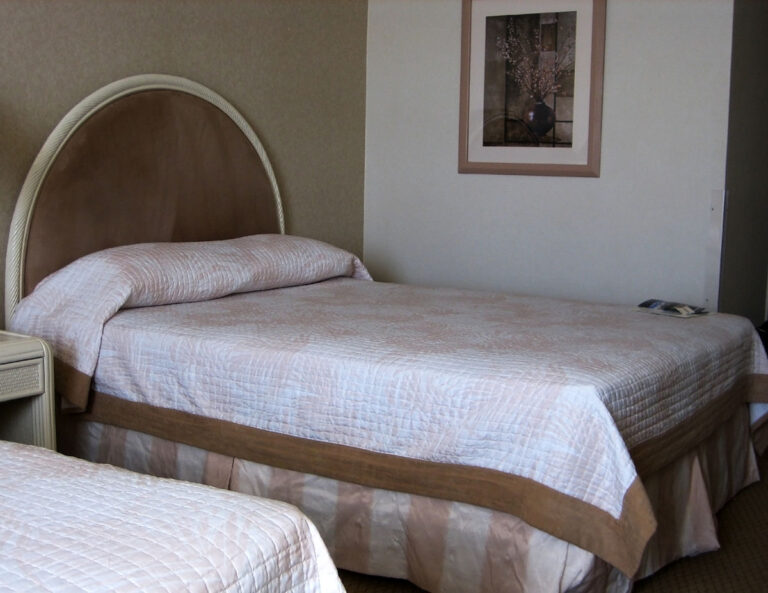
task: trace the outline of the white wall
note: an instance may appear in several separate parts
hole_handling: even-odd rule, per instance
[[[417,284],[459,286],[632,304],[648,297],[676,299],[715,307],[717,297],[727,136],[732,7],[731,0],[608,0],[602,146],[602,170],[600,178],[571,178],[457,174],[461,0],[369,0],[368,17],[364,255],[375,278]]]

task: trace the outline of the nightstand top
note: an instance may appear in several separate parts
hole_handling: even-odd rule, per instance
[[[17,334],[0,330],[0,440],[6,440],[27,443],[52,449],[56,448],[53,387],[53,374],[51,350],[48,344],[42,339],[30,336]]]
[[[0,364],[32,358],[37,358],[42,357],[47,347],[42,339],[30,336],[22,335],[0,330]]]

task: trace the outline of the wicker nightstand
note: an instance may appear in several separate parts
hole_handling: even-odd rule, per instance
[[[0,439],[26,443],[56,449],[54,408],[52,356],[50,348],[46,342],[41,339],[0,331]]]

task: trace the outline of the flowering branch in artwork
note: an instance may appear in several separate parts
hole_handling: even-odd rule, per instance
[[[533,99],[537,101],[543,101],[546,96],[561,90],[561,80],[564,73],[573,69],[574,61],[574,52],[573,37],[569,35],[564,45],[555,52],[546,52],[554,54],[553,59],[549,60],[542,59],[544,51],[542,47],[541,35],[539,29],[535,28],[530,35],[520,35],[515,25],[511,21],[507,23],[505,36],[498,36],[496,45],[499,56],[506,60],[510,65],[510,75],[518,86]]]

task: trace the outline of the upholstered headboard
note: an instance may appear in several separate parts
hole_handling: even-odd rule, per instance
[[[54,128],[34,162],[18,198],[11,225],[6,262],[6,320],[17,303],[47,275],[86,254],[116,245],[147,242],[218,240],[259,233],[284,233],[284,223],[279,191],[270,162],[259,139],[238,111],[219,95],[204,86],[182,78],[155,74],[135,76],[114,82],[86,97]]]

